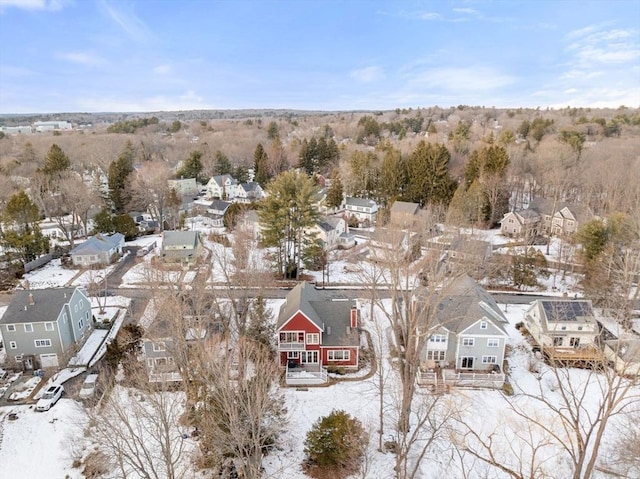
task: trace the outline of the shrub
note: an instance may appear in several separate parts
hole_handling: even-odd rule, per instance
[[[304,445],[306,472],[313,477],[332,477],[340,479],[357,472],[368,443],[368,438],[360,421],[343,411],[333,411],[327,416],[319,418],[307,434]]]

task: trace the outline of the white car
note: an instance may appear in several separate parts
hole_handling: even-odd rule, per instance
[[[79,395],[80,399],[88,399],[92,397],[95,393],[96,383],[98,378],[98,374],[89,374],[85,379],[80,390]]]
[[[46,390],[36,405],[36,411],[48,411],[59,400],[63,393],[64,389],[62,385],[52,385]]]

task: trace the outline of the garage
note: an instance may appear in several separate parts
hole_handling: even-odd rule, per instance
[[[43,369],[47,368],[58,367],[58,359],[57,354],[53,353],[51,354],[41,354],[40,356],[40,360],[41,368]]]

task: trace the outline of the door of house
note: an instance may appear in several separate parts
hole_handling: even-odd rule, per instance
[[[464,369],[473,369],[473,367],[474,357],[461,357],[461,368]]]
[[[303,363],[316,364],[319,362],[318,359],[318,351],[303,351],[305,352],[301,352],[301,362]]]
[[[49,354],[41,354],[40,357],[40,362],[41,368],[48,368],[57,367],[59,366],[57,354],[53,353]]]

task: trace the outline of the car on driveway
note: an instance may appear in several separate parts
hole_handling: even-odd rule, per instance
[[[88,399],[94,396],[96,387],[96,383],[98,378],[98,374],[89,374],[85,379],[80,390],[79,395],[80,399]]]
[[[36,404],[36,411],[47,411],[54,405],[55,405],[62,395],[64,390],[63,385],[50,385],[47,389]]]

